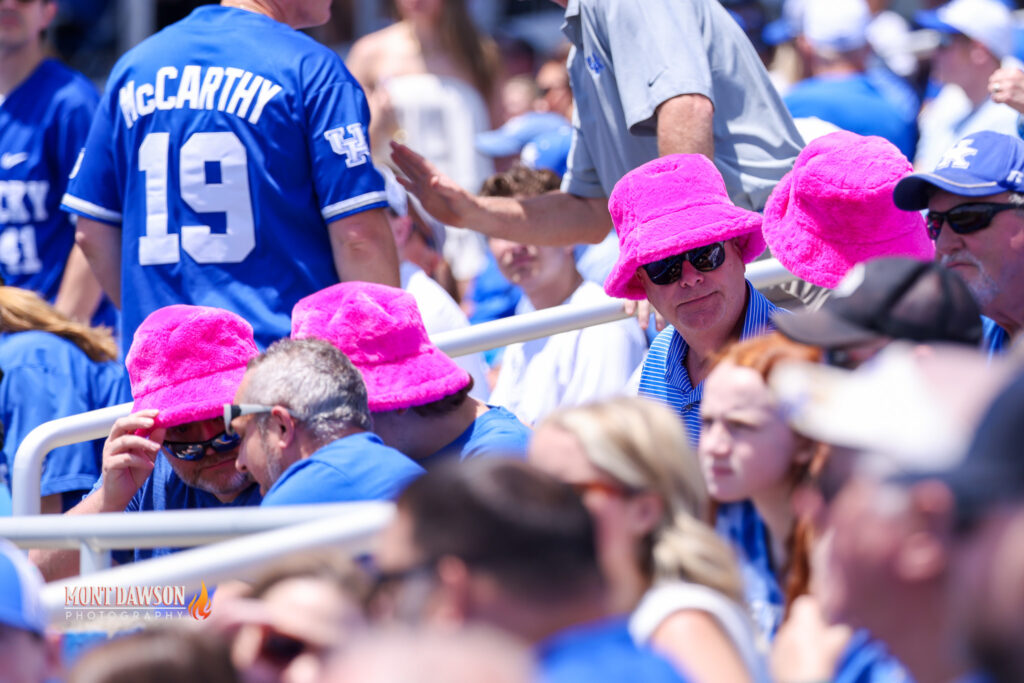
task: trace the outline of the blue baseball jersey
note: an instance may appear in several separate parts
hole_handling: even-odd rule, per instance
[[[532,430],[518,419],[511,411],[499,406],[489,406],[489,410],[476,419],[454,440],[436,452],[417,462],[421,467],[428,470],[450,460],[463,461],[479,457],[507,457],[525,459]]]
[[[135,329],[148,313],[168,304],[185,303],[218,307],[236,312],[251,323],[260,346],[289,335],[291,308],[300,298],[338,282],[327,226],[328,222],[386,204],[383,179],[371,164],[367,131],[369,112],[363,91],[334,52],[305,35],[263,15],[235,8],[205,5],[132,49],[115,65],[90,130],[84,154],[62,203],[67,210],[122,228],[121,260],[123,347],[129,346]]]
[[[61,198],[66,189],[68,177],[85,142],[99,96],[92,84],[82,75],[51,59],[46,59],[21,84],[0,101],[0,271],[6,284],[33,290],[51,301],[56,297],[70,251],[74,243],[74,227],[69,216],[59,209]]]

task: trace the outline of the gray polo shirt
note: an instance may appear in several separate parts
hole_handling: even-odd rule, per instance
[[[803,142],[752,45],[718,0],[568,0],[563,31],[573,45],[567,62],[575,103],[573,118],[574,132],[568,170],[561,189],[581,197],[606,197],[623,174],[657,157],[655,110],[662,102],[681,94],[700,94],[709,98],[715,107],[713,126],[716,163],[732,199],[740,207],[761,210],[769,193],[793,164]]]

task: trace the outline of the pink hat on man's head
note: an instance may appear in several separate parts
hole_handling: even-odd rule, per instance
[[[933,260],[934,245],[928,236],[923,217],[917,212],[901,211],[893,202],[893,190],[899,180],[913,172],[911,164],[892,143],[878,136],[865,137],[846,131],[838,131],[813,140],[800,153],[793,168],[775,188],[766,202],[763,233],[772,253],[789,271],[808,282],[833,289],[854,265],[881,256],[905,256],[925,261]]]
[[[765,244],[760,233],[761,215],[735,206],[730,200],[721,174],[708,158],[699,154],[675,154],[653,160],[627,173],[614,187],[609,198],[609,208],[620,242],[619,258],[605,282],[604,289],[610,296],[638,300],[646,296],[636,273],[640,266],[699,247],[736,238],[744,262],[750,262],[764,251]]]
[[[155,409],[159,411],[155,421],[158,427],[168,427],[217,417],[223,414],[223,404],[232,402],[249,360],[258,354],[251,325],[237,314],[218,308],[187,305],[172,305],[155,310],[137,328],[125,360],[134,399],[133,412],[145,409]]]
[[[458,392],[470,383],[470,375],[430,342],[413,296],[400,289],[368,282],[345,282],[326,288],[298,301],[292,311],[292,338],[319,338],[330,342],[345,353],[362,374],[367,387],[370,412],[382,412],[424,405]]]

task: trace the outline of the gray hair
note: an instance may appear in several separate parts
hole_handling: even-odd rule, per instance
[[[345,431],[353,427],[369,430],[373,428],[368,406],[367,391],[361,375],[344,353],[326,341],[315,339],[283,339],[274,343],[263,353],[247,363],[245,402],[285,406],[319,447],[341,437]],[[265,434],[268,414],[256,415],[261,434]]]

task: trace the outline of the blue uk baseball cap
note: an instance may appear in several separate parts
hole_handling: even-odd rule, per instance
[[[46,621],[40,598],[43,580],[38,570],[17,547],[4,539],[0,539],[0,624],[43,635],[45,629]]]
[[[481,133],[476,136],[476,149],[487,156],[498,157],[518,154],[527,143],[535,139],[542,134],[568,125],[568,121],[560,115],[552,112],[529,112],[510,119],[498,129]]]
[[[1008,191],[1024,192],[1024,139],[990,131],[982,131],[964,137],[944,153],[933,171],[916,173],[906,176],[897,183],[894,189],[893,199],[898,208],[909,211],[926,209],[932,192],[938,189],[963,197],[982,197]]]
[[[520,156],[520,161],[528,167],[534,169],[547,169],[560,176],[564,175],[567,169],[567,161],[571,146],[572,130],[568,123],[554,130],[548,131],[539,135],[524,146]]]

